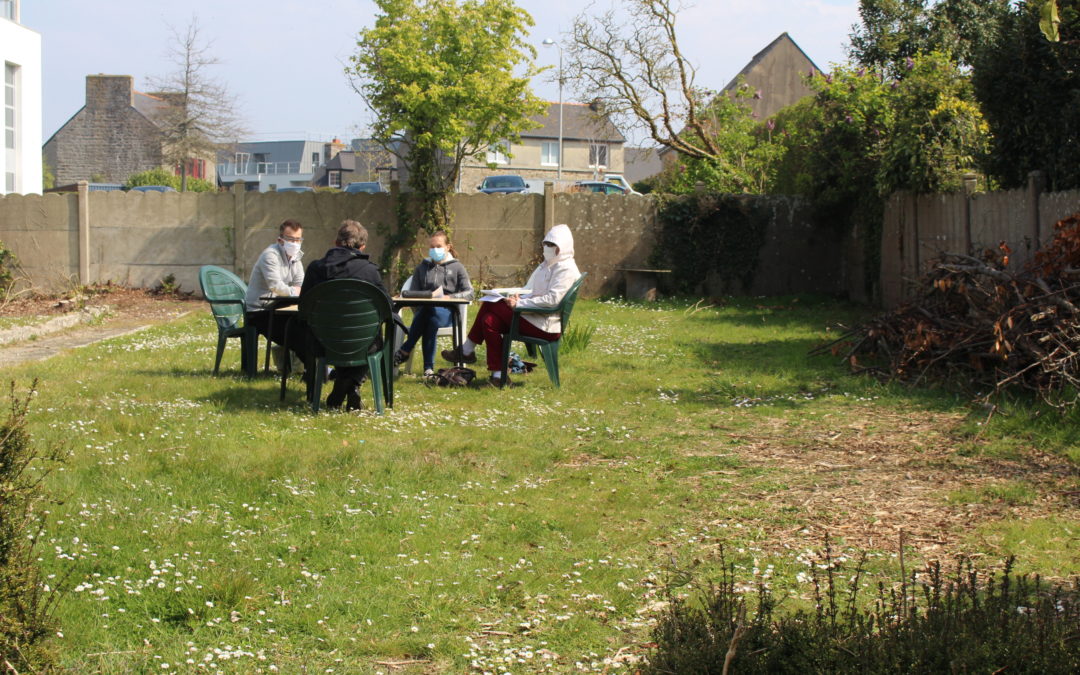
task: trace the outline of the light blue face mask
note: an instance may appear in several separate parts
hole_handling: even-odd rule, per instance
[[[446,248],[429,248],[429,254],[430,258],[435,262],[441,262],[445,258],[446,254]]]

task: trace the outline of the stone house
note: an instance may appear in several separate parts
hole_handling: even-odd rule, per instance
[[[558,103],[549,103],[546,113],[532,119],[538,126],[522,133],[519,142],[494,146],[481,156],[467,159],[462,163],[458,186],[460,192],[474,192],[485,176],[501,174],[517,174],[536,186],[546,181],[556,182],[558,188],[565,188],[574,181],[599,179],[606,173],[622,173],[624,168],[624,146],[626,139],[603,112],[593,104],[562,103],[562,162],[559,155],[560,117]]]
[[[177,171],[177,167],[164,167],[162,150],[165,137],[157,122],[169,105],[165,97],[140,92],[134,89],[132,77],[127,75],[99,75],[86,76],[86,104],[46,141],[43,150],[47,162],[54,172],[57,186],[95,178],[110,182],[123,182],[132,174],[161,167]],[[188,159],[188,176],[215,181],[215,163],[204,158]]]

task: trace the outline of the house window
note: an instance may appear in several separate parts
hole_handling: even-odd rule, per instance
[[[500,143],[489,146],[486,155],[486,163],[503,165],[508,164],[508,158],[507,154],[508,150],[505,144]]]
[[[541,150],[541,165],[546,166],[557,166],[559,162],[558,142],[543,142]]]
[[[4,142],[5,164],[7,168],[5,179],[5,192],[15,192],[17,188],[17,183],[15,170],[18,165],[17,120],[16,104],[18,99],[17,84],[19,67],[13,64],[5,63],[4,88]]]
[[[246,173],[247,165],[250,159],[250,154],[245,152],[237,152],[235,155],[236,173]]]
[[[334,170],[328,172],[328,186],[334,188],[341,188],[341,171]]]
[[[312,152],[312,170],[318,168],[320,164],[320,152]]]
[[[589,168],[606,168],[608,165],[608,146],[601,144],[590,144],[589,149]]]
[[[15,0],[0,0],[0,17],[14,21],[16,20],[15,5]]]

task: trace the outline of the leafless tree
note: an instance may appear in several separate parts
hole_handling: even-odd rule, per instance
[[[599,100],[613,120],[623,128],[643,130],[652,140],[690,157],[703,158],[718,158],[721,152],[710,129],[710,117],[707,104],[710,93],[694,85],[695,70],[680,49],[676,33],[676,15],[684,6],[676,0],[626,0],[620,3],[618,16],[613,9],[596,15],[589,10],[575,18],[569,37],[567,80],[575,83],[576,93],[581,100]]]
[[[193,18],[183,33],[170,25],[173,39],[167,53],[176,70],[160,78],[151,78],[150,82],[155,91],[153,95],[163,99],[163,104],[153,118],[164,133],[163,159],[167,164],[181,166],[181,191],[186,190],[188,174],[188,159],[208,159],[215,161],[217,151],[234,143],[244,131],[236,110],[236,101],[223,85],[211,78],[207,70],[221,62],[209,54],[213,42],[201,40],[198,19]]]

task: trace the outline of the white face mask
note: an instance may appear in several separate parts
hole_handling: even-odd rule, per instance
[[[284,251],[289,258],[293,258],[297,256],[301,249],[301,244],[298,242],[293,242],[283,241],[282,246]]]
[[[558,252],[556,247],[544,246],[543,249],[543,255],[545,262],[550,262],[557,256]]]

